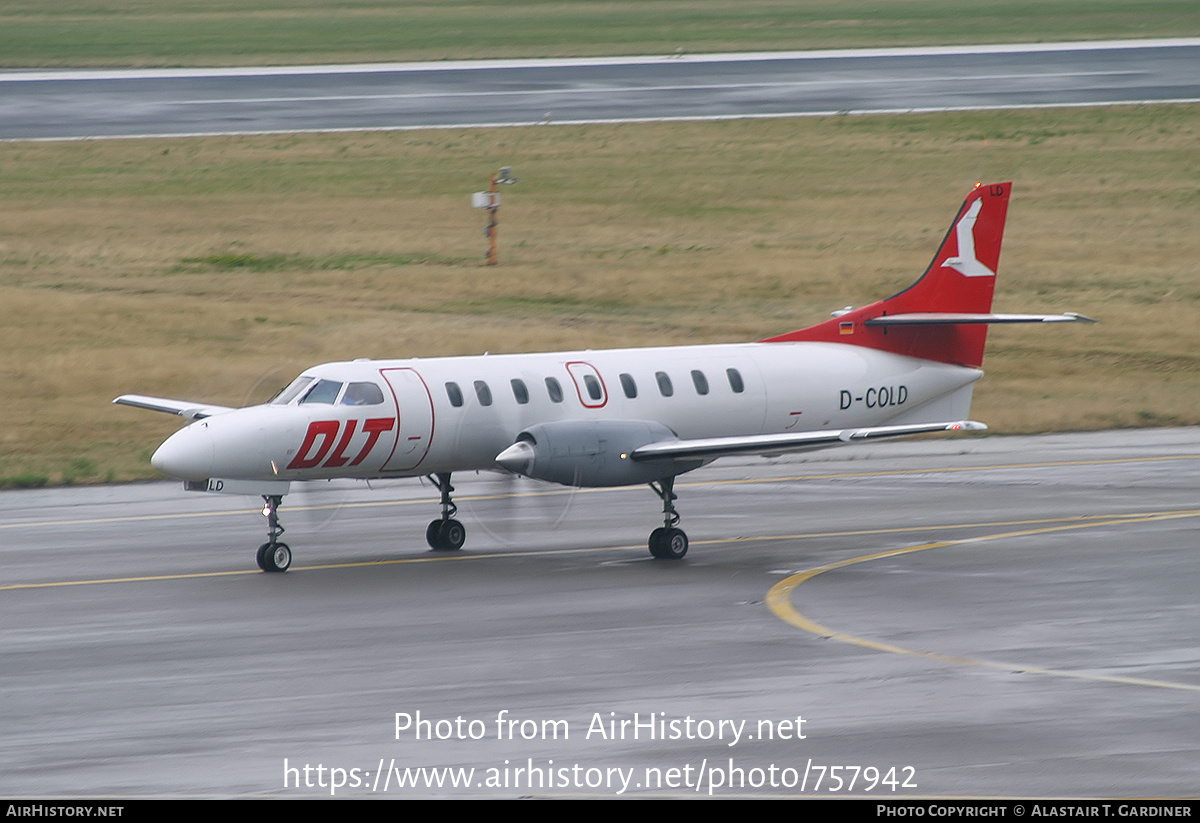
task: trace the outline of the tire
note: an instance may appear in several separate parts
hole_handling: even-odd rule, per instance
[[[675,528],[665,530],[660,542],[659,551],[656,557],[663,559],[679,560],[686,556],[688,548],[688,538],[683,530]]]
[[[426,533],[426,540],[431,549],[438,549],[442,548],[440,541],[440,536],[441,526],[443,521],[439,520],[434,520],[429,523]]]
[[[649,537],[648,544],[650,554],[657,559],[664,559],[663,548],[664,536],[667,531],[664,527],[659,527],[652,531]]]
[[[260,550],[264,560],[263,569],[268,572],[284,572],[290,567],[292,560],[292,553],[286,543],[277,543],[273,546],[266,544],[266,551]]]
[[[451,519],[442,523],[439,535],[440,548],[453,551],[461,549],[465,542],[466,533],[465,528],[459,521]]]

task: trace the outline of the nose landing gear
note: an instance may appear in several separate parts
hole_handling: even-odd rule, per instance
[[[284,572],[290,567],[292,560],[292,554],[287,544],[281,542],[277,539],[284,533],[284,528],[279,522],[277,511],[282,501],[282,495],[262,495],[265,502],[263,513],[268,519],[268,542],[261,545],[257,551],[256,558],[259,568],[266,572]]]

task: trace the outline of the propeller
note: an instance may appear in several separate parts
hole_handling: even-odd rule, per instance
[[[469,528],[479,530],[500,544],[515,547],[528,542],[532,537],[558,529],[568,518],[578,489],[532,479],[496,467],[494,471],[455,474],[453,480],[456,490],[454,498],[461,515],[467,515]],[[453,437],[457,453],[471,452],[474,437],[489,437],[486,427],[493,425],[494,416],[485,413],[474,391],[466,391],[467,405],[458,417]]]
[[[281,364],[263,372],[247,391],[241,404],[242,407],[266,403],[273,397],[287,384],[277,387],[274,378],[282,372],[285,367]],[[271,390],[270,394],[266,394],[263,388],[264,384]]]
[[[460,513],[468,514],[472,525],[501,544],[514,546],[526,543],[537,535],[544,535],[559,528],[568,520],[578,489],[527,478],[507,472],[498,471],[454,476]]]
[[[284,506],[284,511],[288,526],[310,533],[319,533],[326,529],[336,518],[349,499],[352,492],[361,487],[361,481],[347,480],[311,480],[293,482]],[[246,392],[241,403],[242,407],[267,403],[287,384],[290,366],[280,363],[262,372]]]

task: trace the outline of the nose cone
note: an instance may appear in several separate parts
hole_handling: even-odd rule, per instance
[[[536,453],[534,447],[528,442],[522,440],[515,443],[504,450],[495,459],[496,463],[508,470],[518,474],[528,475],[532,468]]]
[[[212,476],[214,457],[214,443],[206,422],[202,421],[192,424],[177,432],[166,440],[156,451],[151,459],[152,465],[159,471],[168,476],[186,480],[203,480]]]

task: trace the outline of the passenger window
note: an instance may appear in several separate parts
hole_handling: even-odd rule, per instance
[[[563,393],[561,385],[557,379],[553,377],[546,377],[545,382],[550,399],[555,403],[561,403],[563,400]]]
[[[665,397],[671,397],[673,394],[673,388],[672,383],[668,375],[664,372],[656,372],[656,378],[660,392]]]
[[[588,394],[593,401],[600,401],[603,395],[601,386],[598,380],[592,374],[585,374],[583,377],[586,389]]]
[[[341,382],[320,379],[301,401],[302,404],[317,403],[333,405],[343,385]]]
[[[637,387],[635,382],[631,375],[625,373],[621,373],[619,378],[626,397],[632,399],[637,397]]]
[[[490,406],[492,403],[492,397],[489,386],[483,380],[478,380],[473,383],[478,400],[482,406]]]
[[[521,405],[529,403],[529,394],[525,383],[519,379],[511,379],[511,385],[515,399]]]
[[[383,404],[384,400],[383,393],[376,384],[369,382],[352,382],[347,387],[341,401],[342,405],[362,406]]]
[[[455,382],[446,382],[445,387],[449,401],[453,407],[462,407],[464,402],[464,398],[460,388]]]
[[[700,370],[691,370],[691,376],[696,390],[699,395],[707,395],[709,391],[709,385],[706,377]]]
[[[729,368],[726,372],[731,388],[734,393],[742,393],[745,387],[742,377],[737,369]]]

